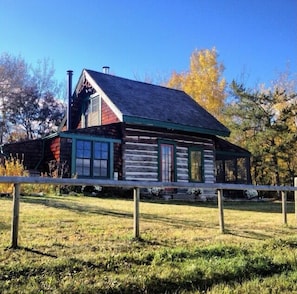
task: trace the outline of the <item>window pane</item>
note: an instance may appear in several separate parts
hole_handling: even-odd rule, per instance
[[[94,160],[93,165],[93,174],[94,176],[103,177],[107,177],[108,173],[108,169],[107,168],[108,164],[107,160]]]
[[[191,163],[190,170],[190,177],[192,181],[202,181],[203,177],[202,176],[202,152],[197,150],[194,150],[190,151],[190,165]]]
[[[235,160],[226,160],[225,163],[225,176],[226,182],[235,182],[236,180],[236,164]]]
[[[76,152],[76,156],[80,158],[90,158],[91,156],[91,142],[87,141],[77,141]]]
[[[216,163],[216,181],[220,183],[221,183],[225,182],[224,165],[224,164],[223,160],[217,160]]]
[[[91,112],[98,112],[99,110],[99,96],[97,96],[91,99]]]
[[[104,143],[96,142],[94,145],[94,158],[97,159],[108,159],[108,143]]]
[[[76,171],[77,175],[84,176],[90,176],[90,159],[81,159],[77,158],[76,161]]]

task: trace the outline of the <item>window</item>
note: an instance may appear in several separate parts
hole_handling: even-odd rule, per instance
[[[203,169],[203,151],[198,149],[189,149],[189,167],[190,181],[201,182],[204,180]]]
[[[95,96],[96,97],[92,97],[90,100],[90,112],[98,112],[99,110],[99,96]]]
[[[109,144],[105,142],[96,142],[80,140],[77,140],[76,145],[76,172],[78,176],[89,177],[108,177],[109,146]]]
[[[100,125],[101,123],[101,119],[100,108],[101,102],[100,97],[98,94],[94,94],[84,100],[82,107],[82,111],[81,122],[82,128],[86,128],[91,126]]]
[[[160,147],[160,174],[161,178],[160,180],[164,182],[170,182],[175,181],[175,172],[174,153],[174,145],[170,144],[161,144]]]
[[[225,160],[225,181],[228,182],[236,182],[236,172],[237,174],[236,165],[236,159]]]

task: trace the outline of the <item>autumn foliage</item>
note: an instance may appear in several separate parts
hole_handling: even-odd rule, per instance
[[[226,86],[226,82],[222,75],[224,68],[223,64],[219,63],[217,59],[218,55],[216,49],[212,48],[213,49],[195,50],[192,54],[190,60],[190,68],[188,71],[181,73],[173,72],[167,84],[168,87],[179,89],[184,91],[203,107],[218,119],[221,119],[221,110],[224,105],[226,95],[225,90]]]
[[[0,165],[0,176],[28,176],[28,171],[26,171],[24,166],[23,163],[23,159],[18,158],[14,158],[12,155],[7,158],[3,159]],[[0,192],[5,193],[12,193],[13,189],[13,184],[11,183],[0,183]]]

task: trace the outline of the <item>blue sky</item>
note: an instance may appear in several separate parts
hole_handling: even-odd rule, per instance
[[[74,82],[78,79],[83,68],[99,70],[105,65],[110,66],[112,74],[128,78],[142,80],[148,77],[156,82],[168,78],[172,71],[182,72],[188,69],[190,55],[196,49],[216,48],[219,54],[219,61],[225,65],[224,77],[230,82],[234,79],[240,79],[244,72],[245,76],[244,81],[250,88],[261,82],[268,84],[277,77],[277,73],[285,71],[289,63],[291,72],[297,73],[297,0],[83,0],[52,0],[48,1],[34,0],[0,0],[0,53],[7,52],[13,55],[20,55],[29,63],[36,64],[39,59],[49,58],[54,64],[56,71],[56,78],[60,81],[66,80],[66,71],[70,69],[74,70]]]

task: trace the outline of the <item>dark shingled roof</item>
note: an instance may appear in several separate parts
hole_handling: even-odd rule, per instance
[[[210,134],[228,136],[230,132],[228,129],[184,92],[182,91],[123,78],[90,70],[85,70],[96,83],[105,93],[123,115],[124,121],[128,121],[128,117],[130,122],[134,120],[154,122],[159,125],[170,126],[174,129],[178,126],[179,129],[190,130]]]
[[[216,137],[215,141],[216,159],[232,159],[242,157],[250,157],[251,153],[247,150],[241,147],[223,139],[218,137]]]

